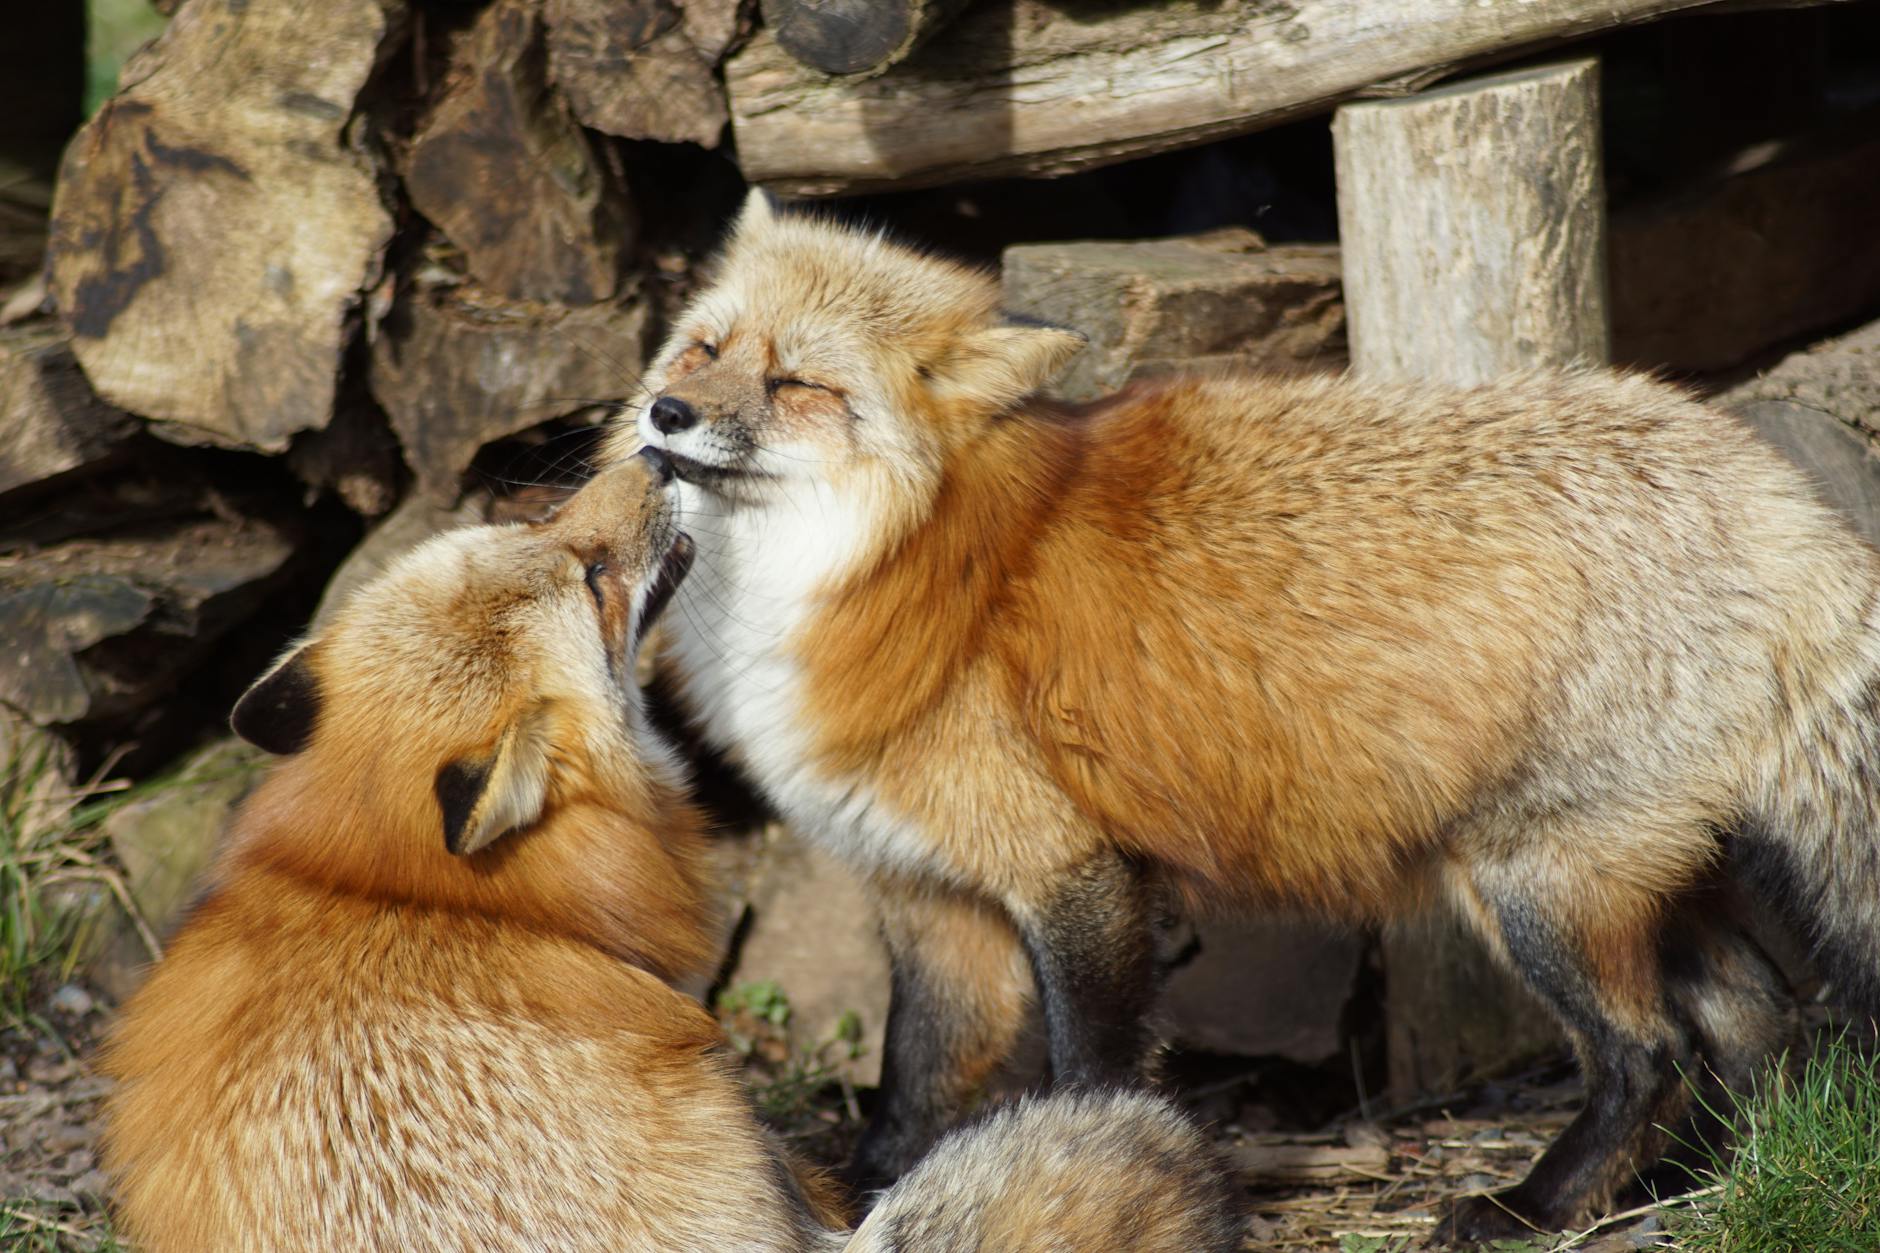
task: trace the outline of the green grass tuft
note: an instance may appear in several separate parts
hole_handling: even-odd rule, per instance
[[[1671,1211],[1669,1222],[1680,1248],[1697,1253],[1873,1253],[1880,1248],[1880,1056],[1863,1056],[1844,1034],[1827,1042],[1796,1077],[1778,1071],[1737,1104],[1737,1146],[1727,1154],[1714,1154],[1703,1182],[1716,1189],[1687,1207]]]

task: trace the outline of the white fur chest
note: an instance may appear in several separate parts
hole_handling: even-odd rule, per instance
[[[880,867],[927,874],[947,874],[935,861],[934,844],[879,799],[863,779],[830,777],[812,762],[813,728],[805,711],[805,682],[795,649],[814,612],[818,593],[852,556],[866,522],[836,501],[804,502],[804,507],[724,513],[710,498],[687,487],[682,496],[682,526],[694,536],[699,556],[664,620],[692,708],[708,741],[735,754],[758,787],[798,832],[858,868]]]

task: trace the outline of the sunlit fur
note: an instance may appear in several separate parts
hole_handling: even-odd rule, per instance
[[[1786,1022],[1732,930],[1683,904],[1728,866],[1775,895],[1811,931],[1848,1000],[1880,1001],[1880,630],[1876,555],[1817,503],[1802,477],[1734,421],[1650,380],[1598,372],[1533,374],[1467,390],[1322,379],[1169,378],[1075,410],[1029,398],[1077,344],[1062,330],[1000,326],[991,277],[753,199],[718,267],[652,367],[648,395],[684,398],[700,423],[663,436],[642,412],[614,438],[616,456],[651,441],[684,458],[681,514],[700,539],[699,566],[676,602],[668,656],[705,736],[732,753],[787,816],[874,877],[897,962],[937,968],[938,998],[969,1018],[951,1062],[979,1069],[1006,1046],[1023,976],[1020,934],[1038,934],[1054,892],[1076,868],[1119,852],[1199,907],[1282,906],[1368,923],[1446,899],[1564,1015],[1585,1056],[1616,1048],[1650,1085],[1702,1054],[1737,1079]],[[1662,1141],[1651,1121],[1676,1117],[1681,1089],[1616,1129],[1567,1136],[1584,1163],[1540,1176],[1516,1201],[1550,1225],[1597,1212]],[[947,956],[945,914],[980,917],[976,956]],[[946,1089],[953,1076],[901,1077]]]
[[[104,1162],[115,1178],[121,1230],[145,1253],[309,1249],[792,1251],[843,1249],[849,1239],[832,1185],[779,1147],[760,1126],[714,1020],[669,983],[710,959],[700,823],[679,793],[675,769],[644,723],[629,656],[655,569],[676,540],[670,509],[638,458],[599,477],[547,524],[455,530],[402,557],[256,686],[261,693],[288,667],[307,667],[312,739],[276,764],[237,816],[203,898],[148,981],[125,1008],[104,1057],[119,1085],[108,1106]],[[1231,1210],[1201,1136],[1166,1107],[1115,1096],[1094,1133],[1090,1098],[1031,1101],[1001,1118],[998,1135],[968,1132],[950,1144],[977,1192],[953,1198],[921,1248],[973,1248],[1054,1197],[1062,1219],[1034,1222],[1014,1253],[1090,1247],[1070,1224],[1114,1225],[1129,1180],[1179,1180],[1143,1220],[1168,1237],[1143,1250],[1229,1249],[1186,1239],[1193,1232],[1232,1230]],[[435,780],[453,762],[489,767],[475,814],[495,814],[470,856],[450,854]],[[1078,1175],[1050,1182],[1012,1169],[1075,1139]],[[892,1194],[903,1205],[923,1207],[912,1180]]]

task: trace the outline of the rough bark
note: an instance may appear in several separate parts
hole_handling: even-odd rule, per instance
[[[723,91],[713,72],[718,53],[698,48],[679,8],[668,0],[547,0],[548,45],[551,73],[583,125],[626,138],[717,145],[729,117]],[[716,41],[717,31],[702,36]]]
[[[66,336],[53,326],[44,323],[0,330],[0,503],[18,489],[44,490],[58,487],[74,475],[108,466],[139,425],[131,416],[99,400],[81,373]]]
[[[830,78],[800,64],[779,45],[775,31],[762,31],[725,66],[734,133],[745,177],[791,195],[822,195],[1020,174],[1056,174],[1245,133],[1365,94],[1397,94],[1468,64],[1703,5],[1706,0],[1533,0],[1517,5],[1448,0],[1378,5],[1374,0],[1198,0],[1065,6],[1049,0],[986,0],[886,74],[863,80]]]
[[[536,0],[498,0],[454,43],[450,76],[411,145],[404,182],[413,205],[463,251],[471,272],[484,286],[512,298],[582,304],[609,299],[617,290],[634,215],[621,180],[549,84],[541,16]]]
[[[1614,360],[1651,368],[1705,371],[1733,366],[1786,339],[1840,324],[1880,304],[1880,248],[1873,245],[1880,214],[1880,138],[1873,138],[1872,118],[1845,136],[1759,149],[1768,159],[1661,202],[1634,207],[1614,216],[1610,231]]]
[[[423,490],[454,494],[460,477],[481,446],[543,421],[629,398],[637,391],[647,349],[648,315],[640,300],[569,309],[501,299],[468,286],[456,288],[415,286],[401,296],[373,345],[371,379],[374,394],[387,413]]]
[[[74,350],[93,384],[109,402],[160,422],[158,433],[177,440],[281,451],[295,432],[325,426],[331,415],[339,360],[361,290],[373,283],[392,228],[371,166],[346,137],[349,117],[402,12],[401,0],[328,0],[309,6],[286,0],[197,0],[181,11],[162,38],[124,68],[125,87],[83,129],[67,151],[54,209],[49,256],[52,296],[74,334]]]
[[[1375,379],[1435,378],[1469,384],[1524,367],[1575,362],[1603,364],[1609,356],[1597,62],[1581,61],[1476,80],[1404,100],[1347,105],[1338,111],[1334,126],[1344,284],[1354,369]]]
[[[1054,384],[1055,393],[1072,401],[1094,398],[1145,374],[1232,366],[1279,371],[1339,370],[1346,364],[1345,323],[1336,245],[1293,245],[1269,248],[1252,232],[1233,230],[1206,236],[1148,241],[1019,245],[1006,250],[1003,260],[1003,304],[1008,310],[1082,332],[1089,342]]]
[[[962,9],[967,0],[761,0],[765,25],[774,32],[779,46],[801,64],[824,74],[864,75],[882,72],[900,61]]]

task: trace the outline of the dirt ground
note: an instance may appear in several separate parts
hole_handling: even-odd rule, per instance
[[[1357,1112],[1314,1129],[1279,1126],[1277,1112],[1247,1095],[1252,1089],[1235,1075],[1190,1089],[1189,1104],[1214,1127],[1223,1156],[1242,1170],[1251,1209],[1247,1250],[1339,1250],[1343,1253],[1399,1253],[1420,1248],[1446,1202],[1457,1195],[1514,1183],[1571,1115],[1580,1094],[1571,1066],[1561,1061],[1499,1083],[1480,1085],[1405,1109]],[[95,1074],[90,1060],[110,1014],[97,995],[68,984],[44,1000],[36,1022],[0,1034],[0,1250],[90,1250],[115,1248],[105,1208],[107,1184],[96,1159],[100,1106],[109,1082]],[[767,1114],[806,1156],[832,1163],[841,1159],[859,1129],[867,1096],[760,1047],[751,1056],[751,1078]],[[1591,1253],[1623,1253],[1664,1243],[1662,1221],[1652,1212],[1629,1215],[1569,1242],[1553,1237],[1524,1245],[1528,1250],[1583,1249]]]

